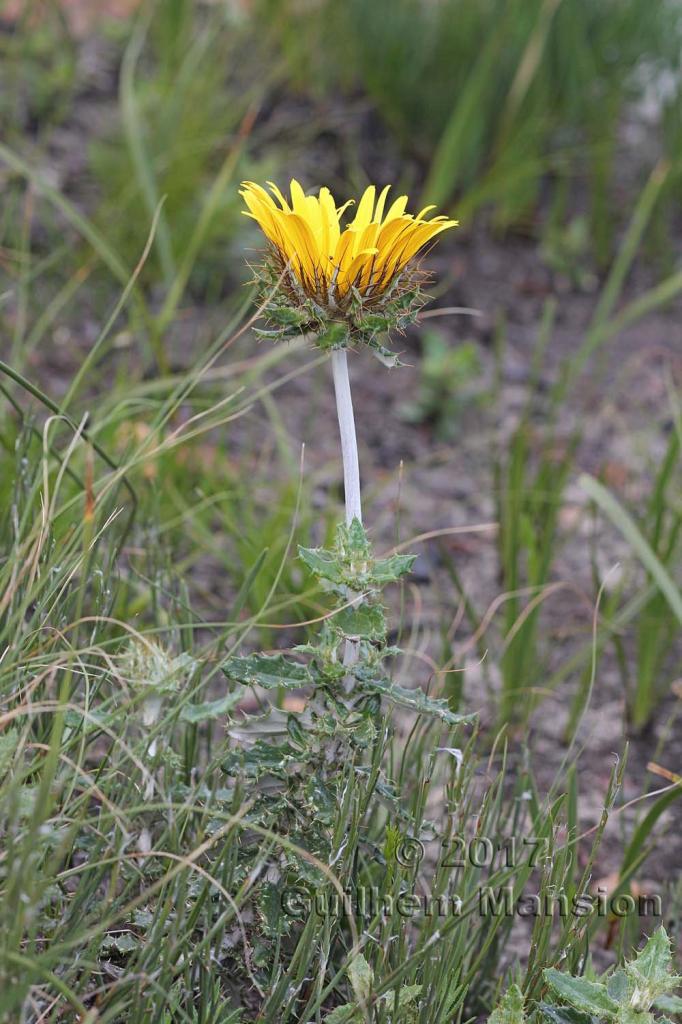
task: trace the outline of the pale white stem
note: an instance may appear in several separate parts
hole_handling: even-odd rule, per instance
[[[345,515],[347,526],[356,518],[362,523],[362,515],[358,451],[348,369],[347,354],[346,349],[334,349],[331,354],[333,376],[341,443],[344,479]],[[357,642],[346,640],[343,661],[345,666],[353,665],[358,659],[359,651]],[[345,678],[345,690],[350,694],[353,684],[352,676]]]
[[[350,524],[355,517],[362,523],[362,516],[360,482],[358,451],[348,370],[347,353],[345,349],[334,349],[331,354],[332,367],[335,391],[342,452],[346,523]]]

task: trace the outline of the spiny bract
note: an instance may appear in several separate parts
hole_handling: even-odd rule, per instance
[[[296,333],[311,333],[322,348],[341,347],[360,340],[383,352],[375,336],[411,322],[422,304],[414,260],[437,235],[458,223],[443,216],[424,218],[435,207],[427,206],[416,215],[406,213],[407,196],[399,196],[384,213],[390,185],[385,187],[377,198],[375,186],[369,186],[361,197],[353,220],[342,230],[341,219],[352,200],[337,208],[329,188],[321,188],[318,195],[306,195],[298,181],[291,180],[289,203],[275,184],[268,182],[272,196],[259,184],[245,181],[240,192],[248,208],[244,213],[256,220],[271,245],[269,255],[259,274],[268,296],[265,312],[275,329],[268,335],[278,339]]]

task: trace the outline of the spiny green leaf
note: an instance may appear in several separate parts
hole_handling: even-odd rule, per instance
[[[321,548],[312,549],[299,546],[298,551],[300,557],[316,577],[336,585],[343,584],[343,576],[342,569],[333,551]]]
[[[376,314],[366,313],[362,318],[357,321],[357,325],[361,330],[366,331],[384,332],[388,331],[391,325],[389,320],[384,316]]]
[[[397,581],[400,577],[411,571],[412,566],[417,556],[415,555],[394,555],[383,559],[376,560],[373,564],[371,572],[374,581],[378,584],[383,584]]]
[[[348,327],[345,323],[337,322],[333,322],[328,324],[327,329],[318,334],[315,340],[317,345],[321,348],[326,349],[338,348],[347,346],[350,341],[350,335]]]
[[[352,742],[355,747],[366,747],[373,743],[377,735],[377,729],[375,723],[378,713],[363,713],[358,720],[351,720],[347,727],[351,733]]]
[[[335,628],[346,637],[357,639],[363,639],[374,642],[382,642],[386,635],[386,623],[383,609],[378,605],[370,605],[366,604],[358,607],[346,607],[336,614],[331,621]]]
[[[295,689],[313,684],[315,680],[309,668],[280,654],[266,655],[256,653],[245,657],[230,657],[222,667],[228,678],[247,686],[258,686],[268,689],[276,688]]]
[[[672,974],[672,954],[670,941],[665,929],[661,926],[650,937],[634,960],[626,964],[624,968],[632,987],[629,999],[629,1005],[640,1012],[647,1012],[656,999],[678,987],[682,979]]]
[[[306,733],[302,726],[298,715],[289,714],[287,718],[287,732],[293,744],[303,750],[306,746],[307,740]]]
[[[677,1015],[682,1015],[682,998],[675,995],[665,994],[656,998],[653,1005],[657,1009],[666,1013],[671,1013]]]
[[[416,712],[436,716],[448,725],[452,726],[465,723],[469,723],[475,720],[475,715],[460,715],[451,711],[446,701],[429,697],[420,689],[407,689],[399,686],[384,678],[363,678],[361,671],[356,673],[357,677],[361,680],[364,691],[377,693],[397,705]]]
[[[103,940],[101,944],[101,950],[110,952],[114,951],[122,955],[126,955],[136,950],[140,945],[140,939],[129,932],[123,932],[115,935],[107,935]]]
[[[241,689],[227,694],[221,698],[214,701],[187,705],[182,710],[180,716],[181,720],[191,723],[196,723],[221,717],[230,712],[244,695]]]
[[[488,1024],[525,1024],[526,1017],[523,993],[521,991],[518,985],[512,984],[491,1014],[488,1019]]]
[[[362,1022],[362,1016],[358,1008],[350,1004],[345,1004],[334,1009],[324,1019],[324,1024],[354,1024]]]
[[[371,545],[364,527],[358,518],[354,517],[349,525],[341,524],[337,527],[336,547],[341,557],[351,561],[371,559],[372,554]]]
[[[267,318],[283,326],[290,326],[301,327],[310,322],[310,316],[307,310],[302,310],[291,307],[283,306],[277,306],[271,305],[266,311]]]
[[[624,970],[620,969],[607,977],[606,981],[607,989],[609,996],[617,1002],[622,1002],[627,999],[630,991],[630,984],[627,973]]]
[[[590,981],[582,977],[574,977],[564,974],[553,968],[548,968],[543,973],[545,980],[555,994],[575,1008],[584,1012],[611,1019],[615,1018],[618,1010],[618,1005],[608,994],[606,987],[603,983]]]
[[[373,338],[368,341],[370,349],[375,358],[384,366],[392,369],[403,365],[400,360],[398,355],[387,348],[377,343]]]
[[[369,1000],[372,990],[374,978],[373,972],[364,955],[360,953],[353,960],[349,966],[348,971],[348,975],[356,997],[360,1003],[365,1003]]]
[[[249,750],[232,750],[222,763],[224,771],[231,776],[244,772],[246,776],[257,779],[265,775],[274,775],[284,778],[288,778],[289,766],[293,763],[302,763],[305,759],[304,753],[295,749],[288,743],[276,745],[259,739]]]
[[[313,773],[307,781],[305,789],[305,795],[309,804],[314,810],[316,820],[328,825],[333,825],[338,811],[338,804],[336,796],[329,787],[324,785],[317,773]]]
[[[410,1006],[416,1002],[422,992],[423,986],[420,984],[414,984],[412,985],[405,985],[400,989],[398,997],[398,1005],[400,1009]],[[394,1002],[394,993],[386,993],[382,998],[390,1005]]]
[[[650,982],[663,982],[667,984],[670,982],[670,972],[672,964],[672,954],[670,941],[665,929],[661,926],[650,936],[642,949],[637,955],[635,959],[627,964],[625,969],[631,976],[636,974]]]
[[[317,548],[313,549],[299,547],[299,555],[314,575],[336,588],[346,587],[358,592],[380,588],[398,580],[411,569],[416,555],[393,555],[383,559],[374,559],[369,541],[361,523],[355,518],[349,526],[338,526],[334,547],[330,549]]]
[[[258,339],[266,341],[281,341],[290,336],[288,331],[283,329],[276,329],[256,328],[252,328],[254,334]]]
[[[596,1024],[597,1018],[588,1013],[578,1010],[571,1006],[560,1006],[556,1007],[541,1001],[538,1005],[538,1009],[540,1013],[549,1024]]]

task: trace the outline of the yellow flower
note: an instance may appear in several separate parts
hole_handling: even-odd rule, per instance
[[[338,208],[328,188],[321,188],[317,196],[306,196],[299,182],[292,180],[290,187],[291,202],[287,201],[275,184],[268,182],[273,197],[261,186],[253,182],[244,182],[240,193],[249,209],[243,213],[256,220],[271,245],[275,259],[294,299],[310,299],[328,311],[345,310],[354,298],[368,308],[377,305],[423,249],[441,232],[455,226],[457,222],[440,216],[424,219],[435,207],[425,207],[417,216],[406,213],[407,196],[399,196],[384,213],[390,185],[383,189],[377,199],[375,185],[366,189],[348,226],[342,229],[341,218],[351,202]]]

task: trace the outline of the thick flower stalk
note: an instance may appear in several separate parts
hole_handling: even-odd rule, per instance
[[[424,300],[420,288],[423,278],[416,260],[438,235],[458,223],[443,216],[426,217],[435,207],[426,207],[415,216],[406,212],[407,196],[400,196],[386,208],[389,185],[377,196],[375,185],[366,188],[352,220],[342,229],[341,218],[353,201],[337,206],[328,188],[321,188],[317,196],[306,196],[300,184],[292,179],[289,202],[275,184],[268,182],[272,195],[255,182],[244,182],[241,193],[247,207],[246,214],[256,220],[270,246],[257,274],[263,288],[264,310],[269,329],[259,334],[278,340],[301,334],[310,335],[321,349],[330,350],[341,439],[347,524],[362,519],[358,457],[346,352],[347,347],[366,343],[382,361],[393,364],[396,359],[380,340],[393,329],[401,330],[415,320]]]

